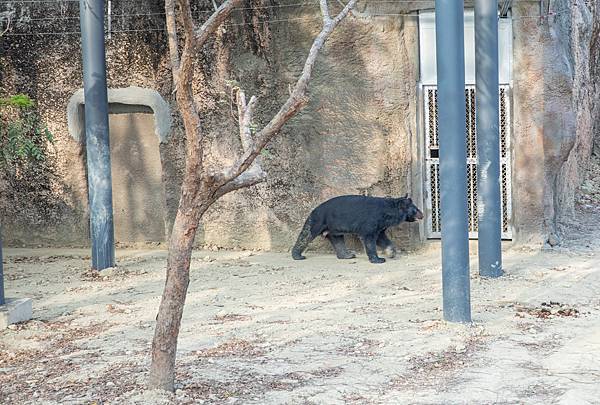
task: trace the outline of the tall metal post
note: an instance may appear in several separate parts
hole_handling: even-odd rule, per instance
[[[440,155],[441,232],[442,236],[442,274],[444,319],[448,321],[466,323],[471,321],[470,296],[468,224],[466,145],[465,138],[466,134],[464,36],[464,0],[436,0],[435,7],[437,77],[438,89],[438,108]]]
[[[115,261],[114,248],[114,233],[112,199],[112,186],[110,156],[108,124],[108,112],[105,51],[104,40],[104,0],[80,0],[80,15],[83,61],[83,72],[85,107],[86,148],[87,152],[88,181],[90,212],[90,222],[92,249],[92,267],[98,270],[114,266]]]
[[[475,51],[476,73],[476,108],[477,154],[478,159],[477,172],[478,207],[478,239],[479,275],[486,277],[498,277],[502,275],[501,238],[500,144],[499,129],[499,79],[498,56],[498,5],[497,0],[475,0]]]
[[[0,305],[4,305],[5,303],[4,287],[3,268],[3,264],[2,243],[2,229],[0,224]]]

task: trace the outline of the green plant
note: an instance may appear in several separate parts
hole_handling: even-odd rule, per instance
[[[19,94],[0,99],[0,167],[6,168],[37,161],[46,160],[48,145],[54,142],[53,136],[34,109],[35,103],[26,95]]]
[[[8,97],[4,98],[0,98],[0,106],[10,106],[20,108],[27,108],[34,107],[34,103],[29,96],[22,94],[18,94]]]

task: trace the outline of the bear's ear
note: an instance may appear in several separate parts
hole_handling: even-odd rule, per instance
[[[408,193],[406,193],[402,198],[406,199],[407,197],[408,199]]]
[[[409,198],[407,193],[406,195],[398,199],[397,200],[400,206],[400,207],[405,208],[409,207],[412,203],[412,200]]]

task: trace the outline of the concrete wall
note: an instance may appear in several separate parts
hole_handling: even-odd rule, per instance
[[[165,215],[166,211],[165,198],[162,176],[162,168],[158,140],[153,134],[154,120],[152,112],[138,112],[127,108],[118,112],[112,111],[109,116],[109,120],[112,178],[113,204],[115,233],[115,240],[119,241],[142,242],[160,242],[165,241]]]
[[[109,126],[112,172],[112,181],[115,240],[119,242],[162,242],[166,241],[172,219],[167,214],[165,187],[170,174],[162,170],[166,166],[162,161],[169,161],[170,155],[161,153],[161,146],[169,142],[172,129],[171,111],[168,105],[156,91],[135,87],[108,90],[109,115]],[[70,99],[67,106],[67,119],[70,136],[84,147],[85,141],[84,91],[80,88]]]
[[[418,29],[414,11],[433,8],[433,2],[416,1],[397,3],[365,3],[337,29],[320,56],[310,87],[310,105],[289,123],[261,157],[270,179],[264,184],[228,195],[212,207],[203,218],[197,244],[288,250],[309,211],[321,201],[339,194],[403,195],[408,192],[421,199],[420,158],[418,144]],[[546,21],[527,17],[539,14],[539,2],[519,2],[514,5],[513,166],[513,204],[515,236],[519,242],[541,244],[557,233],[555,224],[572,201],[572,195],[590,152],[597,93],[587,87],[599,77],[590,60],[594,55],[591,31],[598,20],[582,1],[565,19]],[[34,203],[24,201],[22,192],[0,198],[7,244],[87,245],[87,204],[84,151],[80,142],[70,136],[66,113],[69,100],[82,86],[78,36],[43,35],[1,38],[0,93],[26,92],[38,100],[39,110],[58,140],[48,166],[52,174],[39,188],[33,176],[23,178],[24,192],[35,194]],[[207,159],[213,162],[230,162],[239,151],[236,123],[231,113],[230,82],[237,82],[251,94],[259,95],[258,122],[265,123],[288,95],[288,86],[294,83],[320,25],[319,7],[313,4],[259,10],[261,19],[284,20],[255,28],[243,24],[221,30],[197,61],[195,88],[204,131],[211,142]],[[107,43],[108,80],[110,89],[137,87],[155,90],[173,107],[173,90],[164,33],[160,31],[115,32]],[[186,146],[177,112],[171,112],[168,139],[158,145],[163,183],[167,230],[176,210]],[[58,1],[58,6],[19,4],[23,13],[38,17],[61,10],[64,16],[78,16],[76,4]],[[160,15],[141,19],[133,17],[113,23],[123,31],[165,26]],[[163,3],[151,1],[141,11],[127,2],[113,1],[114,14],[163,13]],[[20,32],[71,30],[71,19],[17,26]],[[406,246],[420,242],[419,227],[404,225],[393,232],[396,241]],[[147,140],[151,123],[142,117],[144,128],[138,133]],[[570,6],[566,0],[552,4],[553,9]],[[294,0],[285,0],[276,4],[296,4]],[[246,21],[238,14],[233,20],[239,23]],[[213,3],[199,4],[209,11]]]

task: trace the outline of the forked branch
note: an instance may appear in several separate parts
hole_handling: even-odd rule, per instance
[[[238,89],[237,97],[238,115],[240,138],[244,153],[251,148],[254,143],[253,134],[253,127],[252,123],[254,110],[258,100],[254,95],[247,104],[245,93]],[[261,166],[260,158],[257,156],[250,166],[249,169],[219,189],[217,195],[221,196],[229,192],[245,187],[251,186],[266,180],[266,175]]]
[[[188,146],[186,156],[186,174],[183,181],[195,182],[193,174],[204,170],[203,163],[203,138],[200,121],[194,99],[192,85],[194,61],[196,55],[200,49],[236,7],[240,5],[243,0],[227,0],[220,6],[200,28],[196,29],[193,19],[189,0],[166,0],[165,4],[169,51],[177,102],[184,124]],[[178,37],[176,11],[176,4],[179,9],[182,26],[182,41]],[[184,43],[180,52],[180,42]]]
[[[181,188],[180,201],[170,237],[165,286],[158,313],[152,348],[152,360],[149,379],[149,387],[173,391],[177,344],[185,300],[189,283],[189,271],[193,246],[200,218],[215,201],[226,193],[264,181],[266,176],[260,167],[259,153],[287,121],[307,103],[307,87],[318,52],[337,24],[346,16],[357,0],[352,0],[334,19],[330,17],[326,0],[320,0],[323,19],[323,28],[313,43],[302,72],[289,98],[267,125],[255,134],[253,127],[253,115],[258,100],[253,96],[248,102],[243,92],[238,93],[239,132],[243,150],[241,157],[228,169],[218,171],[216,175],[207,174],[208,170],[203,161],[203,139],[200,120],[195,104],[192,90],[193,64],[196,54],[234,9],[241,4],[242,0],[226,0],[198,30],[193,23],[189,0],[165,0],[165,4],[169,49],[177,102],[185,130],[186,140],[186,167]],[[180,10],[182,27],[180,33],[184,38],[177,37],[176,4]]]
[[[253,163],[266,144],[275,136],[286,122],[300,111],[308,103],[307,90],[313,68],[320,50],[335,28],[356,4],[358,0],[351,0],[335,18],[330,17],[327,0],[320,0],[320,5],[323,21],[322,29],[312,44],[301,75],[295,85],[289,97],[273,118],[253,137],[245,132],[242,127],[242,121],[240,121],[240,135],[242,136],[243,152],[239,159],[230,167],[217,175],[216,182],[226,189],[229,182],[242,183],[237,189],[255,184],[258,178],[250,176],[246,184],[239,178]]]

